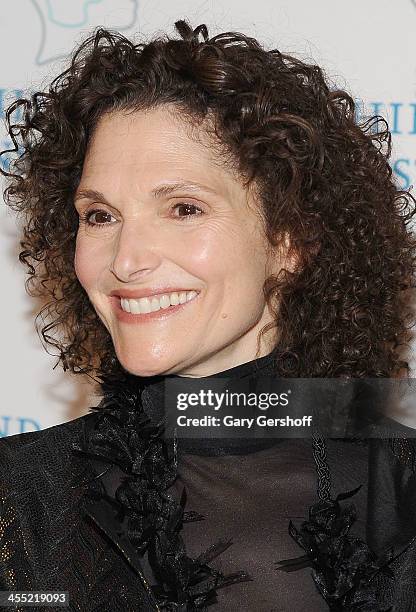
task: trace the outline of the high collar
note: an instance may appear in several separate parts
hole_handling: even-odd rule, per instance
[[[127,384],[136,390],[139,395],[144,411],[154,423],[160,422],[164,416],[165,383],[169,380],[179,379],[181,384],[186,387],[187,381],[196,382],[194,377],[180,376],[176,374],[158,375],[147,377],[142,377],[127,373]],[[179,452],[209,456],[231,454],[245,454],[268,448],[276,444],[278,440],[270,438],[258,439],[211,439],[204,438],[198,439],[190,439],[182,438],[179,442]],[[199,378],[205,382],[215,378],[228,378],[234,381],[255,378],[259,376],[277,376],[276,363],[277,348],[267,355],[232,367],[214,374]]]

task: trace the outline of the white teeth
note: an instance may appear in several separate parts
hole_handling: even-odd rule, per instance
[[[173,305],[177,305],[180,303],[179,298],[179,297],[178,293],[172,293],[170,296],[170,304]]]
[[[184,303],[191,300],[198,295],[198,291],[192,290],[193,291],[174,292],[170,294],[164,294],[160,297],[154,296],[137,299],[131,299],[121,298],[121,306],[122,310],[135,314],[145,314],[151,312],[155,312],[161,309],[166,309],[172,306]]]
[[[126,300],[129,302],[130,308],[130,312],[133,314],[140,314],[140,306],[138,301],[132,300]]]
[[[126,299],[121,299],[121,301],[122,309],[125,310],[130,313],[131,311],[129,301]]]
[[[154,312],[160,309],[160,304],[158,299],[156,298],[152,298],[151,303],[151,311]]]
[[[168,295],[163,295],[159,298],[158,298],[160,303],[160,307],[164,309],[168,308],[171,304],[170,305],[170,300]]]

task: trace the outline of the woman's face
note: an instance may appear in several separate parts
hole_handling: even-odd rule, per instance
[[[114,113],[102,117],[90,142],[74,204],[81,216],[88,215],[91,226],[81,219],[76,242],[75,267],[76,273],[99,317],[111,335],[118,359],[127,371],[140,376],[174,373],[189,376],[207,376],[255,358],[258,331],[272,319],[263,296],[263,284],[269,273],[277,273],[283,262],[276,256],[268,256],[267,242],[254,209],[255,202],[237,178],[219,164],[206,139],[200,143],[190,138],[184,124],[165,108],[126,115]],[[272,351],[276,338],[270,331],[261,347],[260,357]]]

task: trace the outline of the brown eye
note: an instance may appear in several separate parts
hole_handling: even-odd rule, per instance
[[[173,210],[180,209],[185,209],[185,212],[186,211],[184,215],[175,215],[181,219],[188,218],[194,216],[199,216],[203,213],[202,209],[195,205],[196,204],[188,203],[184,203],[183,202],[176,204],[173,208]],[[200,212],[196,214],[192,211],[198,211]]]
[[[90,227],[103,227],[104,225],[108,225],[108,221],[112,219],[112,215],[106,211],[100,209],[96,209],[88,212],[80,216],[80,220]]]

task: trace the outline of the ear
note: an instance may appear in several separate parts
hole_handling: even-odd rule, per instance
[[[279,238],[276,245],[270,245],[269,250],[269,258],[270,274],[277,274],[283,268],[293,273],[299,264],[300,260],[299,255],[293,245],[288,232],[283,232]]]

